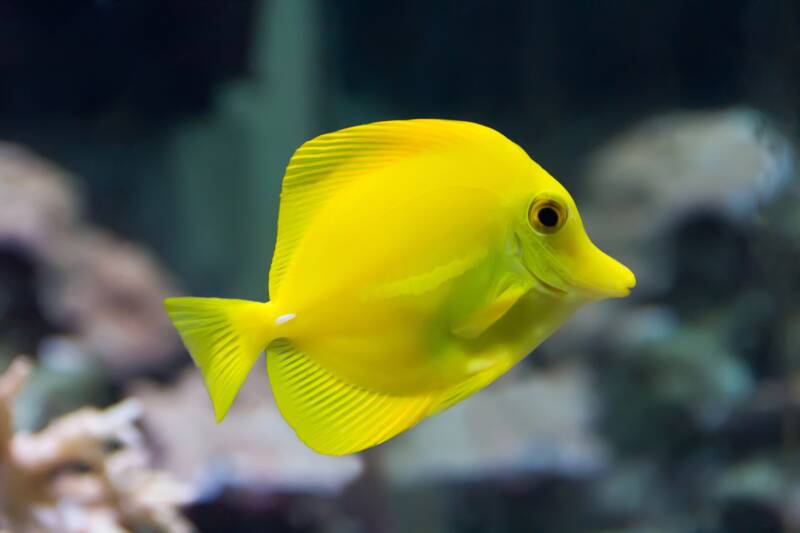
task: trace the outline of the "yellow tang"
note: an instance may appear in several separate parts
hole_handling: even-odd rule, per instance
[[[259,353],[266,350],[268,371],[278,407],[301,440],[318,452],[337,455],[351,453],[379,444],[485,387],[533,350],[582,304],[604,298],[626,296],[636,281],[631,271],[596,248],[586,235],[577,208],[567,191],[513,142],[488,127],[461,121],[423,119],[372,123],[323,135],[301,145],[290,161],[283,181],[276,248],[270,271],[268,303],[207,298],[169,298],[165,307],[205,379],[218,421],[223,419]]]

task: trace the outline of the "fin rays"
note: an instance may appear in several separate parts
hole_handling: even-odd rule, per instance
[[[219,422],[223,419],[256,359],[269,340],[270,330],[263,325],[270,323],[269,304],[239,300],[212,298],[170,298],[164,301],[167,312],[182,338],[195,363],[201,370],[214,407],[215,415]]]
[[[367,390],[344,382],[285,341],[277,341],[268,350],[267,365],[278,407],[303,442],[318,452],[333,455],[339,455],[356,452],[383,442],[415,424],[424,417],[434,400],[431,396],[424,394],[413,396],[395,396]]]
[[[283,181],[278,219],[278,234],[269,276],[270,299],[277,299],[281,284],[295,251],[311,222],[328,200],[340,189],[355,181],[368,178],[373,171],[416,153],[434,150],[470,139],[476,140],[485,139],[487,135],[495,137],[501,135],[486,127],[468,122],[434,119],[417,119],[379,122],[353,127],[322,135],[303,144],[292,157],[287,167]]]

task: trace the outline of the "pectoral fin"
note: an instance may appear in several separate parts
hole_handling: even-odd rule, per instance
[[[453,325],[452,332],[457,336],[468,339],[478,337],[503,317],[520,298],[530,290],[531,284],[522,279],[515,279],[512,283],[504,287],[490,302],[473,313],[464,320]]]

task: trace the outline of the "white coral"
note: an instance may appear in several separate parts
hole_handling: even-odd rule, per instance
[[[167,473],[150,468],[150,456],[137,425],[142,410],[136,400],[126,400],[104,410],[86,407],[56,420],[39,432],[13,434],[11,404],[30,372],[30,362],[18,357],[0,379],[0,505],[0,523],[14,532],[79,532],[92,531],[125,532],[130,527],[146,527],[162,531],[178,533],[193,531],[192,525],[180,514],[179,506],[191,501],[192,493],[188,487],[172,479]]]

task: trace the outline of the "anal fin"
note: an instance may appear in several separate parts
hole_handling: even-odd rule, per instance
[[[423,394],[406,396],[392,395],[365,389],[348,383],[331,373],[307,355],[297,350],[288,341],[278,341],[268,348],[267,366],[277,405],[284,417],[304,443],[317,452],[330,455],[342,455],[357,452],[381,443],[414,425],[425,417],[436,400],[435,394]]]

